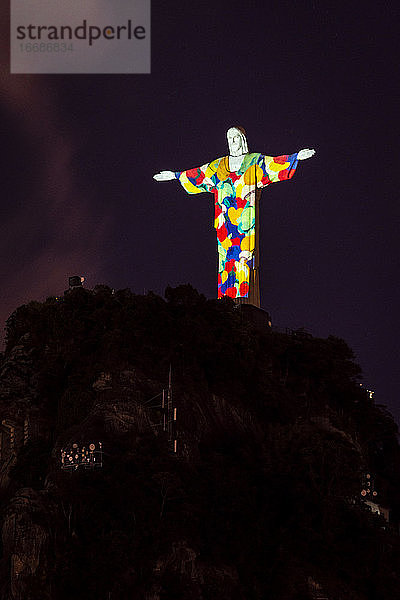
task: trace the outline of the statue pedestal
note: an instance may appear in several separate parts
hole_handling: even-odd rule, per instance
[[[252,304],[248,303],[238,302],[240,300],[249,300],[244,298],[240,298],[235,300],[237,304],[237,309],[240,313],[242,320],[250,322],[254,326],[258,327],[272,329],[271,315],[265,310]]]

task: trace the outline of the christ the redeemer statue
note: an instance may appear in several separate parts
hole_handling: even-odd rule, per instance
[[[229,155],[214,160],[200,167],[178,172],[163,171],[153,176],[156,181],[164,181],[178,179],[186,191],[191,194],[210,192],[214,193],[215,209],[215,226],[217,237],[219,262],[218,271],[218,298],[228,296],[240,302],[260,306],[259,279],[259,260],[258,251],[259,245],[258,204],[262,189],[272,183],[289,179],[293,176],[299,160],[310,158],[316,151],[312,149],[303,149],[294,154],[275,157],[268,156],[258,153],[249,153],[245,133],[241,127],[231,127],[227,133]]]

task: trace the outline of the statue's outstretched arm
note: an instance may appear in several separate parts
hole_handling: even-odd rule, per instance
[[[307,149],[303,149],[298,152],[297,157],[298,160],[303,160],[307,159],[311,157],[315,154],[315,150],[306,148]]]
[[[165,170],[158,173],[153,176],[153,178],[157,181],[167,181],[171,180],[176,179],[176,177],[174,172]]]

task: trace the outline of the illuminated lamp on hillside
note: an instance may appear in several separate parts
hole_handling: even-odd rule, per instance
[[[76,470],[80,467],[87,469],[92,469],[101,468],[102,466],[103,447],[101,441],[96,444],[92,442],[88,445],[79,445],[75,443],[68,447],[61,448],[61,468],[64,470]]]
[[[366,473],[363,477],[361,495],[363,499],[367,499],[372,497],[376,498],[377,494],[377,492],[374,488],[374,482],[372,477],[370,473]]]

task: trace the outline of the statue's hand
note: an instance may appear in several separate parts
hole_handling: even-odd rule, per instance
[[[306,148],[308,149],[303,149],[298,152],[297,159],[299,160],[303,160],[307,159],[311,157],[315,154],[315,150],[314,149],[310,149]]]
[[[166,181],[170,180],[175,179],[175,173],[171,171],[161,171],[153,176],[153,178],[157,181]]]

